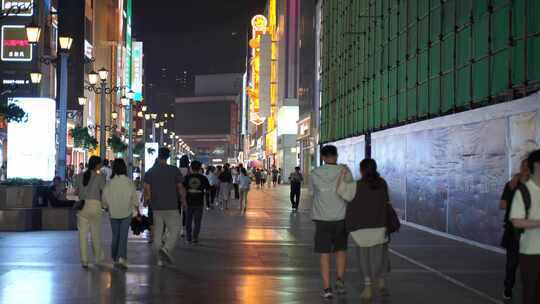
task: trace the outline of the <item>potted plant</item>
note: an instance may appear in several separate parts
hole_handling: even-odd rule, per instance
[[[74,147],[92,150],[96,148],[98,143],[95,137],[91,136],[87,127],[82,127],[78,126],[71,129],[70,129],[69,133],[72,137],[74,142]]]
[[[117,154],[120,153],[124,152],[127,148],[127,144],[125,144],[122,140],[117,134],[113,134],[107,141],[108,146],[112,149],[113,153]]]

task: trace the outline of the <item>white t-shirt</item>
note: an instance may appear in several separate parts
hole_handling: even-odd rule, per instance
[[[520,246],[520,253],[528,255],[536,255],[540,254],[540,228],[534,228],[530,229],[525,229],[523,234],[521,235]],[[531,199],[531,206],[529,210],[529,215],[528,219],[535,220],[540,220],[540,187],[530,180],[525,183],[530,193]],[[525,219],[526,211],[521,193],[518,189],[515,194],[512,203],[510,215],[510,219]]]

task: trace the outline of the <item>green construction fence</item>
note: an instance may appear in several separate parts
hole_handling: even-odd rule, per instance
[[[539,89],[540,80],[540,0],[322,0],[321,49],[321,142],[327,142],[447,114],[463,111],[499,102],[508,101]]]

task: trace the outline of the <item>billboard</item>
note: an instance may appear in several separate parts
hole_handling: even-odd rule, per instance
[[[55,168],[56,152],[55,139],[56,105],[55,100],[47,98],[14,98],[9,100],[9,104],[14,103],[21,108],[27,113],[27,121],[23,122],[12,122],[8,123],[7,178],[33,178],[48,181],[52,180],[55,175]]]
[[[2,0],[2,10],[6,12],[7,11],[7,15],[10,16],[32,16],[33,14],[33,0]]]
[[[149,172],[148,171],[154,164],[158,156],[159,143],[155,142],[146,142],[145,145],[145,172]]]
[[[132,64],[131,66],[132,70],[132,75],[131,88],[135,94],[134,95],[134,99],[139,102],[142,101],[142,94],[143,72],[143,42],[137,41],[132,42],[132,58],[131,56]]]
[[[26,32],[25,25],[3,25],[1,29],[1,61],[23,61],[27,62],[32,60],[32,45],[28,41]]]

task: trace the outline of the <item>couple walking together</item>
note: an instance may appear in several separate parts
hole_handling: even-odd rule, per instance
[[[315,252],[320,255],[320,266],[323,283],[323,290],[321,294],[322,298],[332,298],[335,292],[339,294],[346,294],[344,274],[346,270],[348,235],[350,234],[358,247],[357,254],[360,268],[363,274],[364,288],[360,297],[367,299],[372,298],[375,285],[380,292],[385,290],[385,278],[390,268],[388,256],[388,233],[399,227],[388,229],[388,210],[393,211],[390,201],[387,184],[377,171],[376,162],[372,159],[365,159],[360,164],[361,179],[355,182],[350,171],[346,166],[337,164],[338,152],[336,146],[326,145],[321,150],[321,155],[324,165],[314,170],[311,177],[313,196],[312,218],[316,225],[315,240]],[[332,253],[336,257],[337,271],[337,278],[333,289],[331,285],[330,273],[331,257]]]

